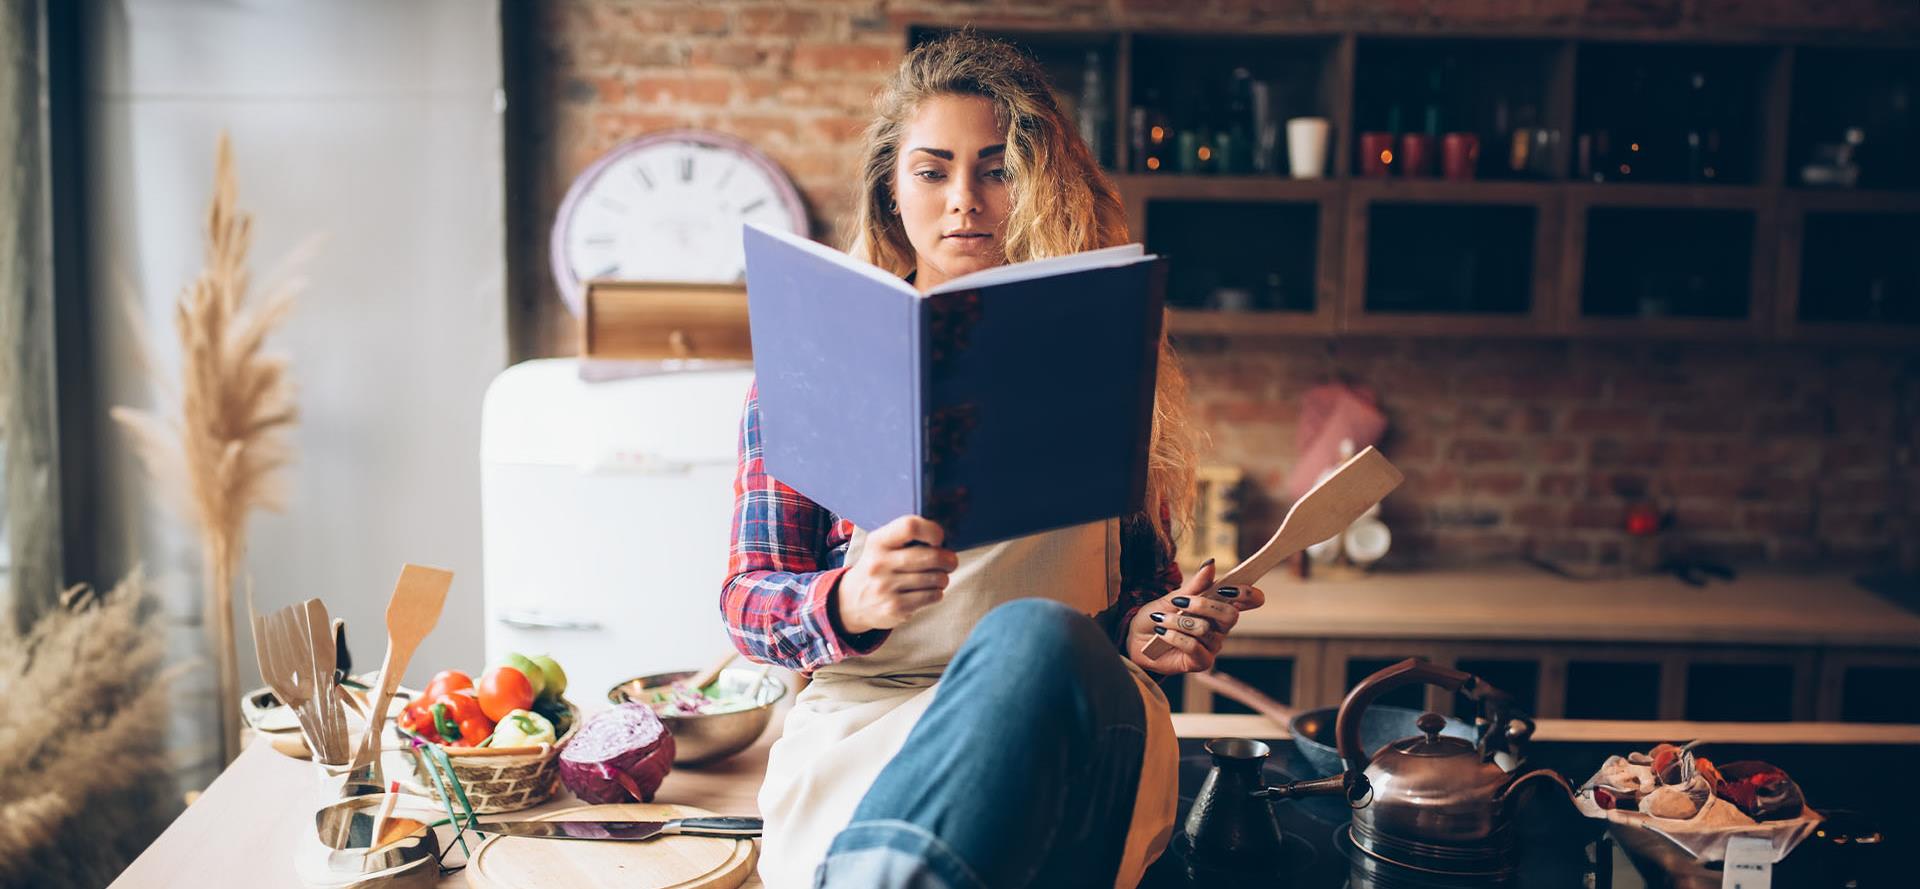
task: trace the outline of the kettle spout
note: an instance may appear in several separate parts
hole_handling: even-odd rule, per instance
[[[1323,795],[1341,795],[1350,799],[1363,798],[1371,792],[1364,774],[1343,773],[1321,778],[1292,782],[1282,785],[1262,787],[1251,793],[1257,799],[1280,800]],[[1357,777],[1357,786],[1351,779]]]

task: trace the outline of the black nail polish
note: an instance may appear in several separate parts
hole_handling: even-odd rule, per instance
[[[1176,596],[1171,601],[1176,608],[1187,608],[1190,604],[1190,598],[1185,596]]]
[[[1217,590],[1217,594],[1226,598],[1235,598],[1240,594],[1236,587],[1222,587]]]
[[[1204,569],[1215,564],[1216,558],[1209,558],[1199,566],[1200,569]]]
[[[1165,618],[1164,614],[1157,612],[1150,612],[1149,616],[1151,620],[1157,623],[1164,622]]]
[[[1166,635],[1167,629],[1163,626],[1155,626],[1153,629],[1156,634],[1161,635]]]

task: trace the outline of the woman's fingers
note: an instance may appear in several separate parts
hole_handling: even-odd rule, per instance
[[[890,576],[891,586],[896,592],[901,594],[926,591],[939,592],[947,587],[951,575],[943,571],[927,571],[925,572],[897,573]]]
[[[1236,624],[1239,617],[1239,610],[1233,605],[1205,597],[1175,596],[1168,603],[1186,613],[1203,619],[1212,625],[1207,629],[1216,629],[1222,632],[1231,631]]]
[[[1197,670],[1211,669],[1214,653],[1196,636],[1174,629],[1166,629],[1166,625],[1162,624],[1156,630],[1166,630],[1158,634],[1158,637],[1174,647],[1177,651],[1185,654],[1195,661]]]
[[[936,523],[917,515],[907,515],[898,518],[873,531],[869,538],[874,545],[891,548],[903,547],[919,542],[936,548],[944,543],[944,530]]]
[[[1266,599],[1264,592],[1255,586],[1220,587],[1213,592],[1213,597],[1229,603],[1238,611],[1249,611],[1263,606]]]

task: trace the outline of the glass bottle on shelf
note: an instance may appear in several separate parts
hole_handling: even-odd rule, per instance
[[[1110,164],[1111,159],[1106,147],[1111,111],[1106,95],[1101,57],[1099,50],[1090,49],[1086,51],[1081,90],[1078,102],[1078,126],[1080,133],[1099,163],[1105,166]]]
[[[1714,97],[1710,89],[1706,72],[1696,70],[1690,74],[1686,113],[1685,133],[1686,163],[1685,175],[1688,182],[1714,182],[1720,175],[1719,151],[1721,134],[1716,125]]]
[[[1130,113],[1130,162],[1134,172],[1166,172],[1173,169],[1169,162],[1174,136],[1158,87],[1147,87],[1144,104],[1135,106]]]
[[[1220,172],[1227,174],[1243,174],[1251,170],[1254,121],[1251,72],[1246,67],[1236,67],[1232,72],[1228,95],[1226,119],[1220,131],[1225,134],[1225,142],[1218,133],[1215,140]]]

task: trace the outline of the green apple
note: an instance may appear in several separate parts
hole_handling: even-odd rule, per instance
[[[544,675],[545,683],[545,694],[554,698],[559,698],[566,690],[568,681],[565,672],[553,658],[545,654],[535,656],[530,659]]]
[[[509,653],[501,660],[501,664],[516,669],[525,675],[531,685],[536,699],[544,694],[549,682],[540,665],[534,660],[517,653]]]

